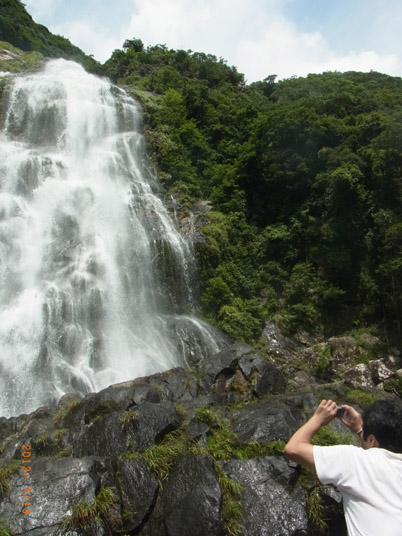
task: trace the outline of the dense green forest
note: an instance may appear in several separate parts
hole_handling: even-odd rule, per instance
[[[142,102],[149,150],[167,190],[188,211],[197,200],[209,200],[214,208],[204,216],[203,233],[206,239],[195,245],[201,282],[200,314],[240,340],[257,341],[265,321],[275,319],[288,334],[302,330],[327,336],[369,327],[390,338],[401,336],[402,322],[402,79],[377,73],[333,72],[278,81],[273,74],[259,82],[247,84],[242,74],[221,59],[198,52],[168,49],[164,44],[145,48],[140,39],[135,38],[125,41],[122,50],[116,50],[104,65],[95,69],[127,88]],[[19,0],[1,0],[0,37],[25,50],[40,50],[44,55],[74,57],[70,43],[43,30],[38,39],[23,26],[25,18],[10,16],[12,9],[24,9]]]
[[[247,85],[242,74],[214,56],[180,50],[168,50],[163,44],[146,48],[138,38],[124,43],[124,50],[116,50],[103,68],[115,82],[134,88],[144,104],[150,149],[168,189],[189,206],[198,199],[208,199],[214,205],[204,229],[207,241],[196,246],[202,282],[202,305],[204,314],[237,338],[251,340],[258,338],[264,321],[274,318],[290,333],[302,330],[329,335],[369,326],[390,336],[401,333],[402,246],[402,79],[376,73],[332,72],[276,82],[274,74],[259,82]]]

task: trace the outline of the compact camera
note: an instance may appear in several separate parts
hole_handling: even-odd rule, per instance
[[[343,417],[345,413],[345,409],[341,406],[337,406],[337,413],[336,417],[341,418]]]

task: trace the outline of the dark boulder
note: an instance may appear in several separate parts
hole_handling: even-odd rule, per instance
[[[256,371],[261,373],[266,363],[266,359],[260,354],[251,352],[253,353],[248,353],[244,355],[238,360],[239,368],[247,380],[251,377],[252,373]]]
[[[286,382],[282,372],[275,364],[254,351],[253,347],[244,343],[236,343],[207,359],[200,364],[197,370],[199,377],[199,393],[204,394],[214,389],[220,394],[235,391],[242,394],[245,399],[250,399],[254,394],[261,398],[267,394],[283,393],[286,388]],[[234,400],[227,403],[237,403]]]
[[[137,531],[144,525],[152,512],[156,501],[159,487],[156,479],[152,474],[147,464],[144,459],[139,457],[133,460],[129,459],[118,459],[113,465],[115,481],[118,483],[120,502],[120,508],[124,530],[128,532]],[[107,481],[102,484],[108,486]]]
[[[225,380],[225,382],[231,379],[234,375],[240,359],[254,352],[253,346],[243,343],[235,343],[209,358],[201,362],[197,368],[198,375],[200,376],[199,385],[200,393],[207,393],[215,383],[219,377]]]
[[[102,513],[93,517],[90,534],[103,535],[110,535],[110,528],[114,533],[137,530],[145,522],[152,511],[157,497],[158,483],[142,458],[118,460],[112,465],[108,459],[97,457],[84,457],[79,459],[70,458],[66,459],[44,458],[32,461],[29,481],[23,482],[20,471],[14,472],[9,481],[9,493],[5,493],[0,503],[0,516],[5,519],[16,534],[33,534],[43,536],[53,536],[65,534],[63,523],[69,522],[73,528],[78,520],[72,521],[73,507],[81,503],[83,510],[92,508],[100,491],[106,488],[110,489],[115,501],[106,514],[108,520],[103,519]],[[27,506],[31,511],[21,512],[21,501],[26,501]],[[82,529],[77,526],[77,534],[82,534]],[[108,525],[109,529],[105,530],[103,525]],[[73,534],[72,527],[67,534]]]
[[[0,518],[6,519],[16,534],[28,534],[33,528],[40,528],[39,535],[44,536],[53,536],[56,532],[55,525],[59,525],[66,516],[71,515],[72,507],[82,501],[93,504],[100,481],[100,473],[107,471],[103,459],[96,457],[87,457],[79,459],[68,458],[64,459],[50,458],[37,459],[32,461],[29,479],[25,478],[19,470],[12,475],[9,482],[10,492],[3,497],[0,503]],[[30,502],[31,513],[22,513],[21,501]],[[26,500],[25,494],[31,500]]]
[[[182,368],[176,368],[162,374],[156,374],[150,377],[149,380],[150,386],[158,392],[162,400],[169,400],[173,402],[177,402],[181,400],[190,400],[197,396],[197,382],[195,376],[188,371]]]
[[[281,402],[268,400],[260,403],[254,406],[248,406],[242,409],[232,412],[234,423],[231,430],[237,434],[241,443],[246,444],[252,441],[267,442],[281,440],[287,441],[305,419],[301,408],[292,407]]]
[[[178,428],[181,423],[181,418],[173,404],[168,401],[155,404],[145,402],[137,406],[133,410],[114,412],[96,419],[91,423],[83,428],[73,439],[73,456],[78,457],[95,454],[105,456],[117,456],[127,451],[136,451],[141,452],[158,442],[168,433]]]
[[[47,408],[39,408],[26,419],[20,421],[21,426],[16,429],[16,433],[12,434],[3,441],[3,456],[6,458],[20,458],[21,448],[21,444],[29,442],[31,437],[40,437],[49,433],[54,428],[50,412]]]
[[[308,517],[306,512],[307,502],[307,495],[305,491],[300,485],[296,485],[297,471],[289,465],[285,459],[276,457],[266,457],[247,460],[231,460],[220,462],[227,476],[242,486],[243,515],[241,521],[242,529],[241,536],[300,536],[308,534]]]
[[[261,369],[261,373],[258,377],[254,391],[256,395],[260,398],[268,394],[275,394],[284,393],[286,389],[286,382],[283,373],[272,363],[265,363]]]
[[[221,516],[222,496],[212,458],[205,455],[200,456],[186,456],[180,459],[172,469],[168,477],[164,482],[162,491],[155,509],[145,529],[141,532],[141,536],[224,536],[224,529]]]

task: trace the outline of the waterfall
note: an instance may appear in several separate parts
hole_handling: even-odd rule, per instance
[[[190,365],[196,351],[204,355],[220,350],[222,343],[212,329],[192,315],[192,288],[194,281],[194,265],[190,243],[178,231],[162,201],[160,184],[147,159],[141,128],[141,116],[137,103],[122,90],[105,80],[86,73],[80,65],[63,60],[51,60],[42,72],[13,77],[4,98],[1,113],[0,158],[0,414],[7,416],[30,412],[40,406],[57,400],[67,392],[89,393],[118,382],[180,366]]]

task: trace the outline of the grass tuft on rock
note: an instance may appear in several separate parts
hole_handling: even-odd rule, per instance
[[[219,485],[221,489],[223,497],[222,514],[227,536],[239,536],[241,533],[241,519],[243,515],[243,504],[241,495],[242,493],[242,486],[228,477],[217,463],[215,463],[215,468],[217,472]]]
[[[104,487],[96,497],[93,504],[89,505],[87,501],[83,501],[74,506],[72,510],[72,515],[64,519],[61,527],[62,533],[70,531],[85,536],[96,536],[99,532],[99,525],[101,524],[109,528],[109,530],[119,522],[119,520],[114,512],[114,507],[117,503],[117,498],[114,489],[110,487]]]
[[[14,462],[14,463],[6,467],[0,468],[0,498],[3,497],[11,491],[11,487],[9,481],[12,474],[16,472],[20,468],[20,464],[18,462]]]
[[[0,536],[16,536],[14,532],[10,529],[8,528],[7,524],[7,520],[1,519],[0,520]]]

